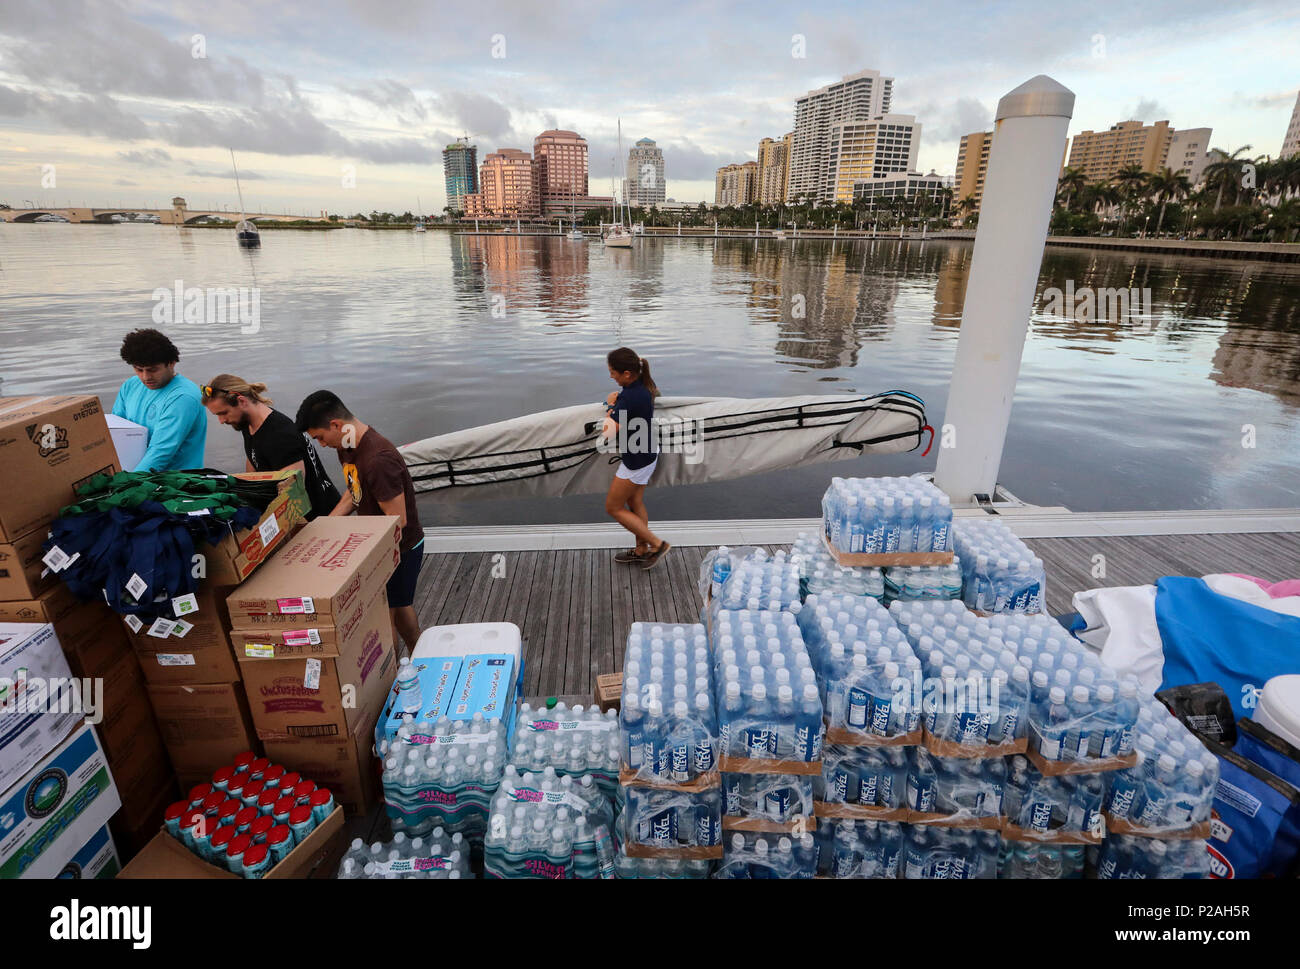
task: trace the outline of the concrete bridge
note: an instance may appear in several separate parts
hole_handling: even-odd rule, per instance
[[[192,224],[205,218],[214,216],[225,220],[238,221],[240,214],[218,210],[190,210],[183,197],[174,197],[171,209],[64,207],[14,208],[0,211],[0,217],[9,222],[33,222],[41,216],[47,214],[58,215],[74,223],[111,223],[114,215],[131,216],[135,214],[158,215],[162,224],[179,225]],[[321,222],[328,221],[324,215],[315,217],[292,214],[259,213],[247,212],[247,217],[254,222],[317,221]]]

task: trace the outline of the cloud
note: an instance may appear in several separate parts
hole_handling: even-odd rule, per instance
[[[130,179],[122,178],[114,179],[114,184],[120,186],[137,186],[139,183]]]
[[[511,134],[511,115],[509,109],[490,96],[474,92],[450,92],[439,95],[437,103],[442,112],[449,116],[456,124],[476,137],[501,139]]]
[[[1128,114],[1127,118],[1147,122],[1166,119],[1170,118],[1170,112],[1155,99],[1147,98],[1139,98],[1136,107]]]
[[[963,135],[991,129],[994,112],[977,99],[968,97],[958,97],[954,102],[937,105],[929,103],[913,111],[894,106],[894,110],[901,113],[914,113],[922,127],[923,142],[942,142],[958,141]]]
[[[125,161],[135,164],[151,166],[156,166],[173,160],[171,154],[164,149],[158,148],[146,148],[129,151],[117,151],[117,156]]]
[[[192,168],[184,173],[189,176],[204,178],[214,178],[235,180],[233,169],[226,171],[203,171],[196,168]],[[269,176],[246,170],[241,170],[238,178],[242,181],[249,181],[266,180]]]

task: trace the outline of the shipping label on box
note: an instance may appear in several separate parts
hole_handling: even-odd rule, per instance
[[[0,623],[0,790],[6,790],[70,734],[86,715],[80,681],[75,681],[50,624],[22,624]]]
[[[120,799],[93,728],[85,724],[17,782],[0,800],[0,878],[54,878],[120,807]]]
[[[12,543],[31,532],[49,526],[61,508],[78,500],[74,488],[99,473],[111,475],[121,470],[99,400],[92,396],[0,397],[0,496],[0,541]]]
[[[98,830],[58,873],[55,877],[59,879],[113,879],[120,869],[120,863],[108,825]]]
[[[124,627],[147,681],[156,684],[197,684],[235,681],[241,677],[228,630],[229,624],[225,611],[225,601],[233,587],[215,585],[206,579],[193,595],[185,598],[186,614],[183,620],[161,620],[144,626],[136,633]]]

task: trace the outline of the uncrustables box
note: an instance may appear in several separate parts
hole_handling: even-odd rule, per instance
[[[113,879],[118,873],[121,866],[109,828],[105,826],[99,829],[73,857],[55,877],[59,879]]]
[[[400,529],[398,516],[319,517],[302,528],[255,573],[229,596],[227,602],[232,628],[246,630],[267,626],[291,629],[338,624],[368,603],[376,589],[385,586],[400,560]]]
[[[0,542],[10,543],[51,523],[61,508],[76,501],[75,486],[100,473],[112,475],[120,469],[100,401],[94,396],[29,396],[0,398],[0,520]]]
[[[120,807],[121,802],[102,749],[93,728],[84,724],[0,797],[0,878],[55,878]]]
[[[258,736],[263,740],[292,737],[341,738],[354,731],[361,719],[373,725],[396,671],[392,626],[385,588],[380,586],[360,613],[355,631],[340,637],[347,647],[340,655],[335,647],[320,646],[321,654],[286,658],[263,658],[247,655],[240,657],[243,682]]]
[[[0,623],[0,790],[6,790],[69,735],[85,717],[80,684],[73,681],[72,673],[50,624]]]

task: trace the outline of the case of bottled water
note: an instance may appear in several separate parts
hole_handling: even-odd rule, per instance
[[[770,760],[811,763],[820,761],[823,710],[815,673],[794,611],[745,610],[720,610],[714,618],[714,664],[717,693],[719,758],[731,761]],[[722,763],[723,769],[742,770],[744,765]]]
[[[704,879],[709,877],[714,863],[706,859],[656,858],[649,857],[635,858],[621,852],[616,858],[616,870],[618,879]]]
[[[625,649],[623,687],[619,720],[621,727],[620,758],[625,769],[643,781],[662,784],[689,784],[700,778],[716,774],[718,721],[715,709],[713,670],[705,626],[633,622]]]
[[[403,832],[395,833],[391,841],[366,844],[360,838],[354,839],[341,862],[337,875],[338,879],[467,879],[473,877],[470,866],[470,844],[462,833],[447,831],[440,825],[423,835],[409,836]]]
[[[1102,808],[1105,786],[1102,773],[1094,773],[1047,776],[1038,771],[1026,756],[1017,755],[1007,759],[1007,774],[1004,792],[1004,810],[1010,823],[1028,840],[1095,841],[1102,837],[1105,829]]]
[[[526,702],[519,706],[509,763],[521,771],[540,772],[550,766],[558,775],[567,775],[579,779],[588,775],[604,794],[612,797],[617,787],[622,745],[618,713],[612,709],[603,713],[593,706],[574,705],[571,709],[561,700],[552,709],[540,708],[535,710]]]
[[[952,551],[953,516],[949,498],[931,483],[919,477],[843,478],[834,477],[822,500],[823,529],[834,547],[842,553],[896,554]]]
[[[843,595],[810,595],[798,615],[798,624],[811,657],[831,736],[845,741],[866,743],[892,741],[911,736],[919,738],[921,710],[913,701],[913,690],[908,687],[920,671],[919,659],[886,610],[873,598]]]
[[[1086,848],[1082,845],[1003,840],[998,865],[998,877],[1004,879],[1036,879],[1049,880],[1077,879],[1085,877],[1086,857]]]
[[[1003,811],[1003,797],[1006,778],[1006,767],[1003,758],[966,758],[944,757],[932,753],[923,747],[908,747],[908,766],[904,792],[904,801],[909,811],[909,820],[916,820],[918,815],[941,817],[948,821],[960,821],[974,824],[982,821],[995,828],[999,826]]]
[[[844,594],[882,598],[887,592],[885,573],[881,568],[841,566],[831,555],[817,535],[800,531],[792,548],[791,560],[798,564],[801,592],[805,599],[810,594]]]
[[[713,877],[719,879],[811,879],[817,874],[818,849],[811,833],[793,834],[742,832],[729,832],[724,843],[724,856]]]
[[[799,565],[782,550],[770,556],[764,549],[756,549],[744,558],[732,562],[724,580],[717,592],[712,594],[712,609],[738,610],[742,609],[779,611],[801,602]],[[719,565],[724,559],[724,549],[720,548],[714,561],[714,576],[718,574]],[[728,552],[725,559],[730,560],[732,553]]]
[[[595,879],[615,877],[615,864],[618,848],[615,838],[614,808],[589,775],[577,780],[547,767],[541,772],[520,772],[508,766],[490,808],[490,815],[484,840],[484,865],[487,876],[501,878]]]
[[[949,600],[961,598],[963,585],[962,565],[959,557],[955,557],[953,564],[944,566],[898,566],[886,567],[883,571],[884,602],[924,600]]]
[[[1046,577],[1043,562],[1001,521],[991,518],[970,519],[964,518],[953,523],[955,551],[962,565],[963,599],[969,608],[992,613],[1043,613],[1046,601]]]
[[[1165,839],[1111,833],[1101,846],[1089,849],[1090,866],[1097,879],[1123,879],[1146,878],[1173,879],[1210,877],[1210,859],[1204,840],[1175,838]]]
[[[436,826],[477,837],[482,835],[486,822],[488,806],[499,783],[508,756],[506,727],[498,717],[487,721],[480,712],[470,720],[457,721],[442,717],[435,721],[417,721],[407,714],[392,741],[380,741],[380,753],[383,765],[382,781],[387,815],[402,831],[419,835]]]
[[[906,746],[881,747],[828,744],[824,753],[822,777],[816,779],[816,800],[828,804],[845,804],[877,809],[881,812],[899,812],[895,820],[903,820],[907,812],[906,785],[909,765]]]
[[[656,849],[672,849],[689,848],[714,849],[722,843],[720,788],[712,787],[693,792],[653,787],[629,786],[624,788],[625,808],[621,816],[623,837],[628,844]]]
[[[757,819],[782,825],[792,825],[798,818],[807,818],[813,816],[816,778],[811,776],[758,773],[723,773],[722,781],[723,815],[729,818]]]
[[[911,880],[924,879],[946,880],[959,879],[996,879],[1001,842],[997,830],[974,830],[922,824],[909,824],[904,826],[899,866],[903,878]]]

